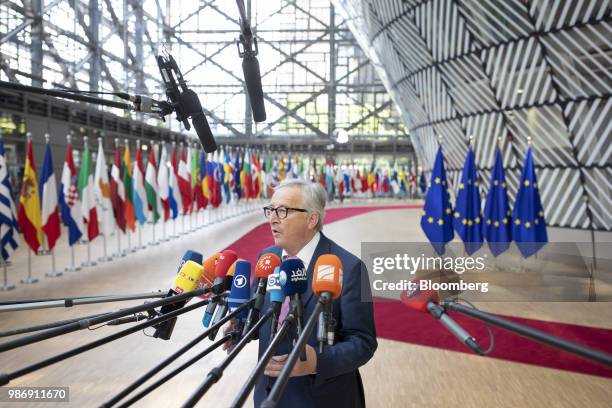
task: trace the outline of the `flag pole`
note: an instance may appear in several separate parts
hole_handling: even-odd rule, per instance
[[[28,249],[28,274],[27,278],[21,280],[21,283],[26,284],[34,284],[38,282],[38,278],[33,278],[31,274],[31,249]]]
[[[70,247],[71,251],[71,265],[66,267],[65,270],[66,271],[71,271],[69,272],[81,270],[80,269],[82,268],[79,266],[75,265],[74,246],[75,245],[71,245]]]
[[[15,289],[15,285],[13,284],[9,284],[8,282],[7,269],[7,265],[6,260],[3,259],[1,262],[2,262],[3,270],[3,280],[4,282],[2,286],[0,286],[0,292],[5,291],[9,291]]]

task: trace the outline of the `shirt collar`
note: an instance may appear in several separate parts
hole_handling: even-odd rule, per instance
[[[296,255],[304,264],[307,271],[317,246],[320,240],[321,235],[318,231],[313,237]],[[289,254],[282,248],[282,258]]]

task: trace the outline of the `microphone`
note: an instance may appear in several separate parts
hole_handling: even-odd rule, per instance
[[[187,275],[180,275],[181,271],[186,263],[190,262],[190,261],[201,267],[199,268],[194,268],[193,266],[189,268],[190,273],[198,273],[196,282],[199,282],[202,272],[201,265],[203,257],[201,253],[191,250],[187,250],[181,260],[177,270],[177,275],[175,279],[175,285],[174,289],[170,289],[166,297],[173,296],[182,293],[185,287],[191,287],[191,283],[187,277]],[[154,326],[156,330],[153,335],[156,338],[160,338],[164,340],[169,340],[177,320],[176,318],[172,318]],[[183,308],[188,301],[183,301],[163,306],[160,310],[161,315]],[[192,289],[186,291],[194,290],[196,287]]]
[[[256,57],[245,56],[242,62],[242,67],[253,116],[254,122],[264,122],[267,118],[264,101],[264,97],[261,80],[260,68],[258,60]]]
[[[261,256],[256,264],[255,269],[256,283],[257,285],[255,290],[253,307],[249,310],[247,319],[243,334],[245,334],[259,318],[260,313],[263,307],[267,287],[268,277],[280,264],[281,262],[280,258],[274,253],[266,253]]]
[[[270,339],[274,338],[277,332],[278,326],[278,321],[284,298],[282,288],[281,289],[279,278],[280,268],[278,265],[274,270],[274,272],[268,276],[267,283],[267,293],[269,293],[270,299],[270,308],[272,309],[273,313],[271,325],[271,332]]]
[[[317,339],[319,343],[319,350],[322,354],[324,344],[333,345],[335,340],[335,326],[331,312],[332,301],[338,298],[342,293],[343,271],[342,264],[338,256],[331,254],[320,255],[315,264],[312,285],[312,291],[320,300],[324,305],[323,311],[319,316],[317,332]]]
[[[213,325],[215,325],[226,315],[228,308],[227,299],[225,298],[220,299],[212,321]],[[224,291],[229,291],[232,286],[237,263],[240,261],[245,261],[242,259],[237,259],[229,268],[225,277],[224,284]],[[209,338],[211,341],[215,339],[218,330],[214,330],[210,332]],[[250,271],[249,274],[250,277]]]
[[[416,286],[401,293],[400,297],[403,304],[409,308],[421,312],[428,312],[437,319],[460,341],[476,353],[484,356],[484,352],[473,337],[449,316],[446,314],[445,309],[438,305],[439,301],[439,297],[437,291],[431,290],[420,290],[420,279],[416,279],[410,282]]]
[[[230,312],[235,310],[243,304],[249,301],[251,296],[250,287],[251,263],[244,260],[238,260],[235,264],[235,270],[229,297],[227,302]],[[237,333],[241,333],[248,315],[247,309],[244,309],[235,316],[238,322],[236,330]]]
[[[215,276],[211,290],[213,294],[221,294],[225,289],[226,275],[229,268],[235,261],[237,259],[237,255],[234,251],[226,250],[221,252],[215,266]],[[211,302],[207,307],[202,322],[205,327],[209,327],[215,309],[217,305],[217,302]]]
[[[206,118],[204,115],[201,103],[197,95],[193,90],[189,89],[175,60],[170,54],[163,56],[158,54],[157,59],[158,67],[164,83],[166,94],[171,103],[170,105],[176,113],[177,119],[182,122],[187,131],[191,129],[188,119],[190,117],[202,146],[207,154],[216,151],[216,143],[213,136]]]
[[[215,277],[215,271],[218,260],[221,253],[215,253],[203,262],[203,271],[201,279],[199,285],[199,289],[211,288],[213,286]],[[200,298],[204,299],[210,296],[210,293],[209,293],[199,296]]]
[[[284,296],[289,296],[291,311],[296,316],[296,334],[298,338],[302,334],[304,312],[301,294],[305,293],[307,289],[307,273],[303,262],[298,257],[293,257],[287,259],[280,264],[279,280]],[[301,358],[303,362],[306,359],[305,350]]]
[[[240,15],[239,23],[241,32],[237,44],[239,57],[243,58],[242,67],[249,100],[255,122],[262,122],[266,120],[266,115],[259,63],[257,59],[258,51],[257,39],[253,34],[251,27],[249,18],[247,16],[243,0],[238,0],[237,3]]]

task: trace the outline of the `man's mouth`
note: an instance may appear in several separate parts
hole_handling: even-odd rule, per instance
[[[282,233],[278,230],[273,228],[272,230],[272,234],[275,236],[279,235]]]

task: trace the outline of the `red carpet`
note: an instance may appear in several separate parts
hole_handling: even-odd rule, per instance
[[[398,301],[375,300],[375,318],[378,337],[393,340],[456,351],[470,353],[469,349],[461,343],[447,330],[430,315],[409,309]],[[612,378],[612,370],[573,355],[504,330],[493,327],[495,338],[495,347],[489,357],[552,368]],[[499,316],[585,346],[612,353],[612,330],[501,315]],[[483,322],[450,311],[449,315],[467,330],[470,334],[476,338],[483,349],[488,348],[489,334]]]
[[[468,353],[472,353],[431,316],[408,309],[398,301],[390,301],[375,299],[374,304],[377,336],[381,338]],[[497,328],[492,328],[495,335],[495,349],[488,357],[593,375],[612,378],[612,370],[586,360]],[[612,330],[507,316],[502,316],[514,321],[589,347],[612,353]],[[274,244],[268,224],[261,224],[227,247],[237,251],[242,258],[249,260],[254,264],[260,250]],[[331,209],[327,210],[325,220],[326,224],[369,212],[388,209],[398,209],[419,208],[423,206],[380,206],[378,207],[352,207]],[[488,348],[488,332],[482,322],[451,312],[452,317],[463,326],[477,339],[483,348]]]

